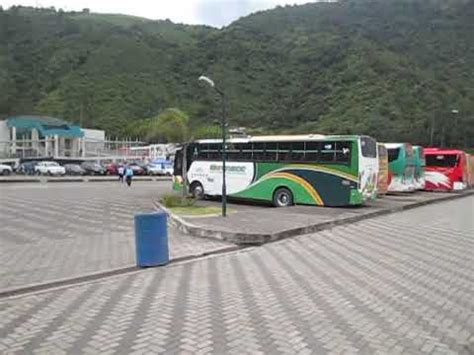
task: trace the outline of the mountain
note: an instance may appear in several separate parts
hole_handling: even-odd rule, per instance
[[[104,129],[114,135],[135,134],[143,119],[155,116],[165,108],[176,107],[188,113],[193,128],[211,125],[220,117],[220,102],[210,89],[202,86],[196,79],[203,74],[211,77],[227,95],[230,125],[244,126],[254,133],[284,132],[365,133],[386,141],[408,141],[427,144],[434,127],[434,143],[451,146],[474,147],[474,21],[474,0],[342,0],[338,1],[281,7],[247,16],[222,29],[176,24],[169,21],[153,21],[132,16],[99,14],[16,7],[0,11],[0,115],[23,113],[46,114]]]

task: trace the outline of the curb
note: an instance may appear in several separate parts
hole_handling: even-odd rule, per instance
[[[247,248],[244,246],[232,245],[230,246],[205,252],[198,254],[181,256],[171,259],[168,264],[162,266],[141,268],[137,266],[129,266],[118,268],[77,276],[77,277],[58,279],[42,283],[37,283],[8,289],[0,290],[0,299],[8,298],[18,296],[46,291],[53,289],[74,286],[78,286],[82,284],[95,281],[99,281],[106,278],[128,274],[136,273],[142,271],[151,269],[162,268],[185,262],[196,260],[204,257],[223,254],[241,250]]]
[[[158,201],[154,199],[153,204],[155,205],[155,209],[161,210],[167,214],[168,218],[168,224],[173,227],[184,233],[189,235],[207,239],[210,239],[230,242],[235,244],[246,245],[253,245],[264,244],[262,243],[240,243],[232,240],[236,238],[230,237],[230,238],[226,235],[228,234],[233,236],[239,234],[244,240],[248,234],[239,233],[221,232],[205,228],[199,227],[187,221],[181,217],[174,213],[163,205]]]
[[[408,210],[415,208],[474,195],[474,190],[472,189],[460,193],[455,193],[439,198],[416,202],[409,204],[370,212],[363,214],[325,222],[322,222],[306,226],[289,229],[274,233],[237,233],[226,231],[215,230],[198,226],[178,216],[163,206],[158,201],[154,201],[155,207],[164,211],[169,217],[169,223],[176,228],[184,233],[197,237],[214,239],[234,243],[238,245],[261,245],[266,243],[273,242],[283,239],[330,229],[336,226],[346,225],[364,220]]]

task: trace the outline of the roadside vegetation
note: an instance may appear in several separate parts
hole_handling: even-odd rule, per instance
[[[221,208],[213,206],[202,206],[196,203],[196,199],[188,196],[184,197],[182,195],[174,194],[169,194],[161,197],[160,202],[161,203],[172,212],[179,215],[190,216],[199,216],[219,214],[221,213]]]
[[[51,115],[89,127],[105,129],[111,136],[129,136],[152,142],[218,136],[220,105],[212,91],[198,83],[197,78],[203,74],[211,76],[228,95],[230,125],[247,127],[250,133],[367,133],[382,141],[406,141],[429,144],[430,130],[434,126],[434,145],[474,147],[474,25],[474,2],[461,0],[440,1],[358,0],[341,0],[275,8],[244,17],[221,29],[204,26],[191,26],[121,15],[101,15],[84,12],[65,12],[59,9],[37,9],[18,7],[0,11],[0,115],[27,114]]]

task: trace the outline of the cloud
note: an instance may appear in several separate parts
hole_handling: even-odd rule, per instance
[[[0,4],[4,7],[9,7],[13,5],[18,5],[42,7],[49,7],[53,6],[58,9],[61,8],[67,11],[79,11],[85,8],[89,8],[92,12],[109,13],[118,13],[144,17],[152,19],[169,19],[174,22],[180,23],[197,24],[205,24],[220,27],[228,24],[240,17],[245,16],[256,11],[269,9],[278,5],[295,4],[313,2],[316,0],[153,0],[140,0],[128,1],[106,0],[0,0]]]
[[[268,7],[268,2],[249,0],[226,0],[222,1],[216,0],[208,0],[206,1],[200,1],[195,4],[195,16],[198,20],[200,22],[220,27],[221,26],[226,25],[240,17],[258,10],[262,9],[262,7]]]
[[[295,0],[291,1],[273,0],[201,0],[195,2],[194,9],[195,14],[194,16],[199,23],[203,23],[219,27],[227,25],[236,20],[240,17],[248,15],[254,12],[273,8],[279,5],[310,3],[316,0]]]

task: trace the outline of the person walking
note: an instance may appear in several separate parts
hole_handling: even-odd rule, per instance
[[[130,187],[132,183],[133,173],[133,169],[129,166],[128,165],[125,169],[125,179],[128,186]]]
[[[124,166],[120,165],[117,170],[119,178],[119,182],[123,183],[124,179]]]

